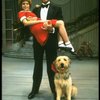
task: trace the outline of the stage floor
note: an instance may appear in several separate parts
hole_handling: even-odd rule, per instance
[[[14,58],[2,57],[2,100],[28,100],[27,96],[31,90],[32,84],[32,79],[34,64],[34,60],[32,59],[20,59]],[[82,60],[72,59],[71,67],[70,69],[72,76],[73,82],[78,88],[78,94],[75,100],[97,100],[99,99],[98,95],[99,97],[98,91],[99,93],[99,74],[98,76],[99,70],[99,63],[98,59],[84,59]],[[43,74],[43,79],[40,88],[39,95],[38,93],[34,99],[35,100],[53,100],[53,97],[49,86],[47,73],[46,72],[46,62],[44,59],[43,67],[44,65]]]

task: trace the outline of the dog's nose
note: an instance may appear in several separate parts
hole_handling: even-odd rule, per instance
[[[64,66],[64,64],[62,62],[61,65],[62,69]]]

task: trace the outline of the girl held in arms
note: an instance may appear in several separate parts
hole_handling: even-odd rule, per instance
[[[33,35],[37,40],[40,44],[42,46],[44,46],[46,42],[48,39],[49,34],[50,34],[47,29],[49,27],[54,27],[59,29],[59,33],[63,41],[59,41],[58,45],[60,46],[58,47],[64,48],[62,47],[69,49],[70,49],[70,50],[73,54],[75,50],[74,49],[70,41],[69,40],[68,35],[65,28],[64,23],[62,20],[58,20],[54,19],[50,20],[45,20],[45,21],[40,19],[40,18],[37,17],[34,13],[30,11],[30,9],[32,2],[31,0],[19,0],[19,4],[21,8],[21,11],[18,12],[18,17],[19,21],[21,21],[24,25],[25,26],[29,26],[30,30]]]

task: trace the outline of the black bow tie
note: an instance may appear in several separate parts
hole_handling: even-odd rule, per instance
[[[47,8],[49,4],[43,5],[42,3],[41,7],[43,8],[46,7]]]

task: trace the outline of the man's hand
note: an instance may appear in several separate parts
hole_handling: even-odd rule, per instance
[[[51,21],[48,21],[44,22],[42,29],[45,30],[49,31],[47,32],[52,32],[53,31],[53,27]]]

